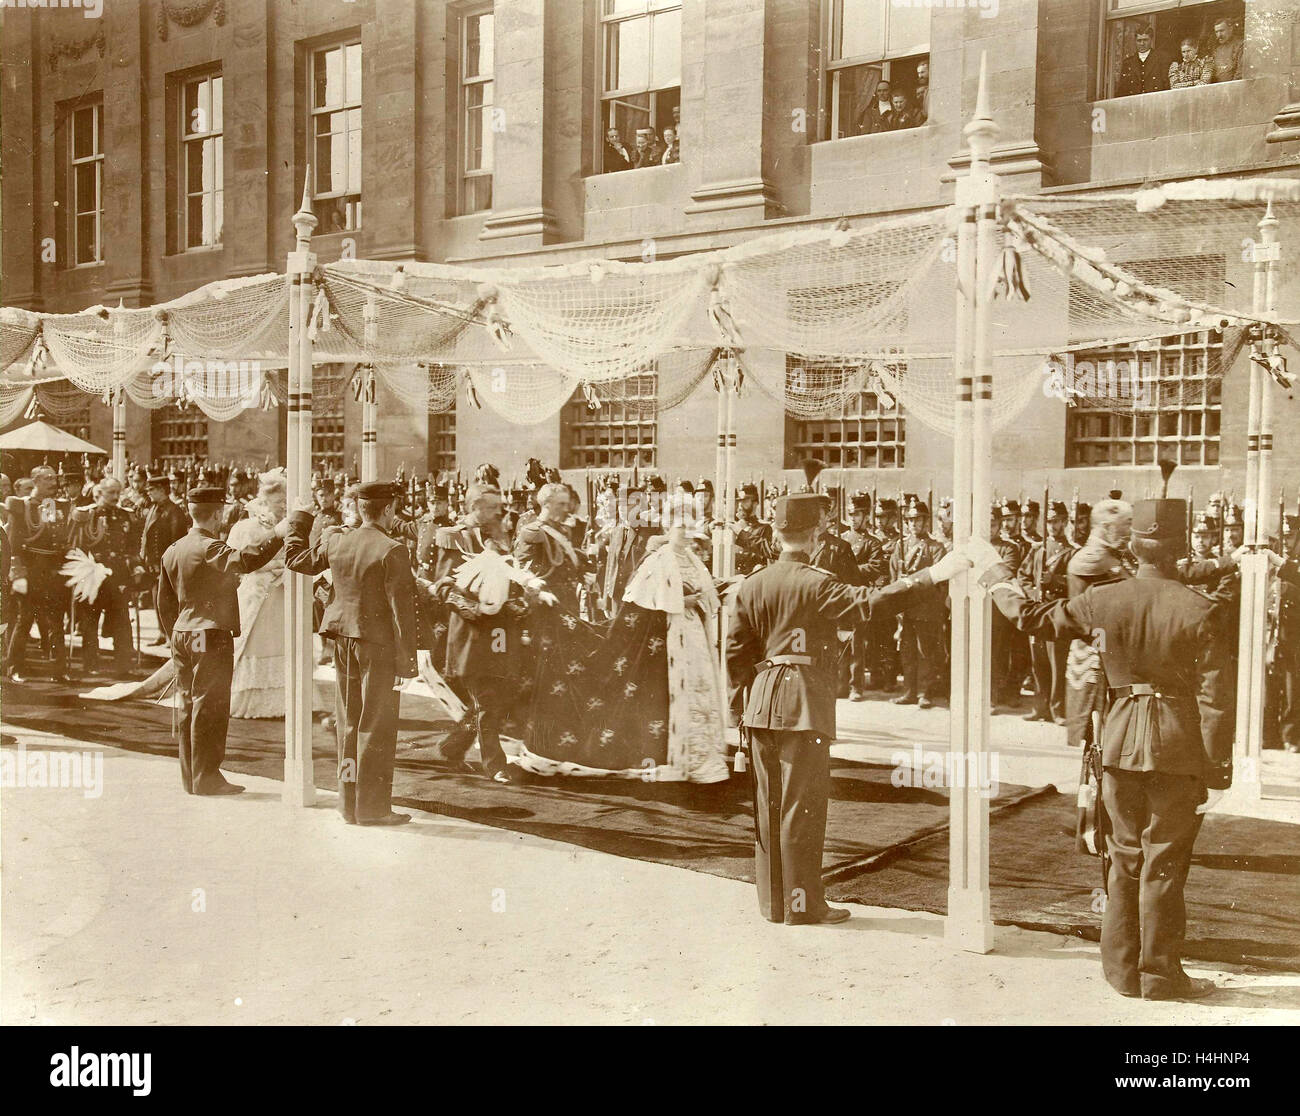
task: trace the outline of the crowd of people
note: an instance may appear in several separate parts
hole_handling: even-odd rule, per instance
[[[680,162],[680,106],[674,105],[672,109],[673,124],[663,127],[661,132],[647,125],[636,128],[630,146],[618,127],[611,126],[606,130],[603,160],[603,172],[608,173]]]

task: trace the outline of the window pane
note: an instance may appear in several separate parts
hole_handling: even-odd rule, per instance
[[[922,3],[909,5],[891,4],[888,10],[888,27],[887,48],[890,54],[921,52],[928,48],[930,32],[930,8]]]
[[[465,169],[469,171],[483,169],[484,123],[483,108],[471,105],[467,109],[465,123]],[[479,92],[478,86],[466,91],[477,100]]]
[[[183,125],[183,129],[186,136],[203,130],[199,123],[200,119],[199,96],[200,82],[191,82],[184,85]]]
[[[215,185],[216,189],[220,190],[224,188],[224,146],[222,137],[218,137],[210,142],[214,145]]]
[[[361,44],[352,44],[346,47],[346,84],[345,95],[348,103],[355,103],[360,102],[362,93]]]
[[[493,16],[491,12],[466,18],[466,41],[463,73],[466,78],[485,76],[491,76],[493,72]]]
[[[652,58],[653,70],[651,84],[655,86],[680,85],[681,73],[681,11],[677,10],[656,15],[652,20],[653,46]]]
[[[334,141],[334,137],[329,133],[317,137],[316,143],[315,162],[316,182],[315,193],[329,193],[334,191],[332,176]]]
[[[98,167],[96,163],[76,164],[75,171],[75,191],[74,204],[76,213],[92,212],[98,209],[98,200],[96,188]]]
[[[219,190],[212,196],[211,211],[212,216],[211,227],[211,244],[220,244],[222,241],[224,209],[224,192]]]
[[[223,126],[223,85],[221,76],[215,76],[211,81],[211,123],[210,130],[216,132],[221,131]]]
[[[76,263],[94,263],[98,258],[96,238],[97,224],[97,215],[92,213],[76,217],[76,234],[77,242]]]
[[[362,149],[360,128],[349,131],[347,138],[348,163],[347,176],[347,190],[351,193],[359,193],[361,188],[361,159]]]
[[[202,188],[204,167],[204,144],[200,141],[192,141],[185,144],[186,166],[186,179],[185,188],[187,193],[196,193]]]
[[[605,14],[619,14],[637,11],[643,11],[647,9],[647,0],[605,0]]]
[[[75,111],[73,115],[73,152],[75,158],[83,158],[95,154],[94,115],[94,110],[92,106]]]
[[[647,86],[649,73],[649,19],[634,19],[608,26],[606,88],[610,90],[625,89],[642,89]]]
[[[342,52],[340,48],[316,52],[314,66],[314,107],[334,106],[342,103],[343,91]]]
[[[187,198],[187,247],[199,247],[206,243],[204,239],[204,195],[196,194]]]
[[[842,13],[839,30],[839,40],[833,51],[833,58],[870,57],[881,57],[884,53],[886,0],[841,0],[840,8]]]

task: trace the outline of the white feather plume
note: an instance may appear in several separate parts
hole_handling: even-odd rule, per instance
[[[525,586],[534,576],[516,566],[503,555],[493,550],[485,550],[471,558],[458,568],[455,575],[455,583],[460,590],[475,598],[484,613],[491,615],[496,614],[508,599],[511,581]]]
[[[60,569],[60,573],[65,579],[65,584],[71,588],[74,600],[94,603],[101,586],[111,572],[110,568],[96,561],[92,556],[77,548],[68,551],[68,558]]]

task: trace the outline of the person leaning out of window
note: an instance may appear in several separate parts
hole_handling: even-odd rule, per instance
[[[1145,26],[1138,29],[1135,36],[1137,50],[1123,59],[1115,96],[1122,97],[1168,89],[1168,68],[1157,55],[1153,47],[1154,37],[1150,27]]]
[[[1183,39],[1180,44],[1181,60],[1171,64],[1169,70],[1169,84],[1171,89],[1187,88],[1209,84],[1212,79],[1213,65],[1211,60],[1198,57],[1197,41],[1193,38],[1189,37]]]
[[[1215,44],[1207,61],[1213,66],[1210,81],[1214,83],[1237,80],[1241,77],[1241,67],[1244,42],[1236,33],[1234,23],[1228,19],[1218,19],[1214,25]]]

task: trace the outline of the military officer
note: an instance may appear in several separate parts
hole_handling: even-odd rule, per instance
[[[942,635],[947,602],[943,589],[932,587],[926,591],[919,590],[909,596],[899,611],[899,646],[904,685],[903,693],[892,699],[893,704],[916,704],[923,709],[932,707],[931,694],[937,691],[939,669],[943,658]],[[914,576],[935,564],[944,554],[943,547],[928,536],[928,508],[924,502],[912,496],[903,511],[903,538],[896,544],[890,557],[890,579],[895,582]]]
[[[865,492],[859,492],[851,496],[850,529],[843,538],[849,546],[858,570],[855,584],[878,588],[882,587],[889,582],[889,556],[879,539],[869,531],[871,496]],[[872,628],[869,622],[854,624],[852,643],[852,668],[849,699],[853,701],[866,701],[866,692],[873,684],[880,685],[876,675],[880,672],[872,648]]]
[[[128,470],[128,487],[123,491],[120,501],[120,506],[133,515],[143,516],[146,512],[151,503],[148,491],[148,484],[146,471],[141,466],[136,466]],[[178,509],[183,517],[184,513],[182,509]]]
[[[1077,550],[1066,537],[1070,518],[1065,503],[1054,501],[1049,506],[1047,523],[1048,537],[1034,544],[1018,572],[1017,579],[1033,604],[1066,599],[1068,587],[1068,564]],[[1035,635],[1030,637],[1030,650],[1034,679],[1034,709],[1023,719],[1031,721],[1052,721],[1061,726],[1066,725],[1066,666],[1070,641]]]
[[[537,498],[540,510],[536,518],[521,526],[514,542],[514,555],[520,567],[533,573],[559,601],[562,610],[574,616],[578,615],[578,592],[586,569],[580,550],[574,546],[565,525],[569,510],[570,498],[568,490],[563,484],[547,483],[539,490]]]
[[[77,601],[74,606],[82,641],[82,665],[87,674],[99,673],[99,626],[102,613],[107,632],[113,640],[116,675],[128,674],[132,666],[132,639],[129,604],[132,587],[145,568],[140,559],[140,537],[130,514],[118,506],[122,488],[121,483],[110,475],[97,482],[94,488],[95,505],[74,510],[72,542],[110,570],[92,601]]]
[[[761,520],[758,508],[759,494],[758,487],[751,483],[742,486],[734,525],[734,560],[736,573],[744,577],[765,565],[773,559],[775,552],[771,525]]]
[[[1279,570],[1275,585],[1272,623],[1270,627],[1271,670],[1269,680],[1273,693],[1273,706],[1277,711],[1282,746],[1290,753],[1300,752],[1300,566],[1294,557],[1287,557]],[[1290,556],[1296,553],[1298,519],[1286,514],[1277,551]]]
[[[429,510],[420,518],[416,557],[417,571],[421,576],[432,579],[433,575],[436,550],[436,536],[439,529],[454,526],[455,520],[449,512],[449,493],[447,485],[428,485],[427,489],[429,496]]]
[[[1214,615],[1219,606],[1179,583],[1175,563],[1186,551],[1187,504],[1179,499],[1142,500],[1133,506],[1131,548],[1139,563],[1136,577],[1107,585],[1095,585],[1069,600],[1031,604],[1008,568],[987,548],[970,550],[998,609],[1023,631],[1097,641],[1111,698],[1104,725],[1102,795],[1112,830],[1107,839],[1111,859],[1101,937],[1102,966],[1106,980],[1120,995],[1150,999],[1192,999],[1214,992],[1213,982],[1192,980],[1182,969],[1180,954],[1185,932],[1184,887],[1203,813],[1231,782],[1235,691],[1232,639]]]
[[[330,570],[333,594],[325,609],[319,632],[334,640],[339,808],[346,823],[362,825],[395,825],[410,821],[410,815],[391,810],[392,779],[398,726],[399,698],[394,682],[417,675],[416,605],[415,586],[404,543],[390,534],[402,488],[396,483],[371,481],[359,485],[357,503],[362,525],[355,528],[322,532],[314,546],[309,543],[313,515],[304,509],[292,512],[287,522],[285,565],[294,572],[313,575]]]
[[[996,612],[992,616],[990,672],[993,704],[1018,706],[1022,681],[1028,661],[1028,650],[1026,638]],[[993,509],[993,545],[998,550],[1003,563],[1016,571],[1024,559],[1028,548],[1019,533],[1020,510],[1016,501],[1006,500]]]
[[[789,924],[842,922],[850,912],[827,905],[821,876],[829,780],[829,748],[835,735],[836,627],[864,620],[877,609],[893,613],[913,594],[921,592],[967,565],[965,556],[951,555],[927,569],[880,590],[846,585],[808,563],[814,533],[824,513],[820,495],[800,492],[777,500],[774,520],[781,547],[780,559],[745,579],[740,586],[726,646],[731,708],[748,733],[755,785],[755,872],[760,912],[767,920]]]
[[[889,498],[879,498],[873,511],[873,530],[877,537],[885,546],[887,551],[901,537],[900,522],[900,509],[897,501]]]
[[[171,499],[170,481],[166,474],[158,473],[148,477],[145,486],[148,504],[145,510],[140,536],[139,560],[151,585],[154,610],[158,613],[158,586],[163,554],[175,542],[185,535],[189,528],[189,520],[184,510]],[[160,626],[159,634],[153,645],[157,646],[167,642]]]
[[[197,486],[187,493],[192,528],[163,553],[158,588],[159,620],[170,641],[180,703],[178,756],[185,792],[202,796],[239,794],[244,788],[225,779],[220,769],[225,755],[233,669],[233,640],[241,632],[237,591],[239,575],[260,569],[276,555],[283,541],[284,522],[265,541],[238,552],[219,538],[225,491],[219,486]]]
[[[319,539],[321,532],[330,527],[338,527],[342,525],[342,517],[338,499],[338,492],[331,477],[322,477],[315,486],[313,492],[316,508],[312,523],[310,544],[314,546]]]
[[[1069,534],[1070,541],[1077,547],[1081,547],[1086,544],[1091,534],[1091,521],[1092,509],[1090,504],[1076,501],[1074,505],[1074,515]]]
[[[63,640],[63,625],[69,597],[59,571],[69,550],[71,502],[57,498],[58,480],[55,470],[42,464],[31,471],[32,493],[27,497],[11,496],[6,501],[11,552],[8,588],[14,595],[5,651],[5,668],[10,678],[22,682],[28,675],[27,648],[32,622],[36,621],[43,641],[48,644],[51,676],[58,681],[69,681],[66,650]]]
[[[1019,520],[1019,535],[1028,548],[1043,541],[1038,530],[1039,519],[1041,514],[1041,506],[1037,501],[1029,500],[1021,509]]]

